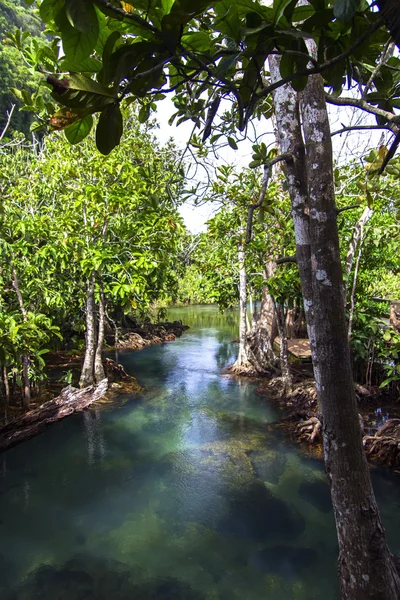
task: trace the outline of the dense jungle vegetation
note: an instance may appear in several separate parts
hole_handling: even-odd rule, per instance
[[[365,0],[312,0],[306,5],[288,0],[261,2],[249,0],[122,2],[63,0],[28,1],[30,9],[2,0],[0,18],[4,43],[1,52],[2,117],[1,182],[3,201],[1,216],[1,356],[4,399],[20,393],[24,407],[29,408],[31,391],[41,379],[48,349],[81,344],[84,331],[86,344],[81,386],[103,380],[102,353],[105,326],[120,328],[127,313],[144,320],[150,307],[168,299],[183,302],[216,302],[224,309],[240,303],[239,355],[234,367],[237,373],[279,374],[286,395],[294,386],[288,358],[288,338],[308,339],[318,399],[313,430],[323,433],[325,463],[331,488],[340,552],[339,571],[342,599],[397,599],[400,593],[400,576],[386,541],[364,454],[354,382],[385,387],[399,395],[399,242],[400,161],[395,155],[399,140],[400,73],[398,12],[395,0],[379,0],[373,8]],[[260,122],[266,133],[276,132],[273,144],[257,138],[249,167],[241,170],[220,163],[202,201],[219,202],[220,208],[199,237],[186,232],[177,208],[187,195],[185,175],[189,159],[202,163],[228,145],[233,151]],[[374,122],[344,126],[342,131],[381,129],[395,136],[344,167],[334,166],[327,103],[372,114]],[[151,133],[151,116],[168,94],[177,109],[171,121],[191,121],[194,127],[183,158],[171,144],[161,148]],[[10,86],[24,114],[35,113],[33,142],[21,139],[18,130],[28,138],[28,120],[10,116]],[[20,28],[4,35],[8,21]],[[252,305],[252,323],[248,322],[247,301]],[[64,130],[65,134],[44,135],[50,130]]]

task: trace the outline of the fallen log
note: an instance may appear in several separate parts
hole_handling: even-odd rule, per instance
[[[81,389],[74,388],[70,386],[62,390],[59,396],[30,411],[0,428],[0,452],[8,449],[22,442],[43,432],[50,424],[58,421],[76,412],[80,412],[86,409],[94,402],[104,396],[108,389],[108,380],[104,379],[97,387],[91,386]]]

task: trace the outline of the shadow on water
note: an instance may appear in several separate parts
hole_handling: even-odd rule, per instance
[[[224,376],[221,371],[236,357],[237,345],[230,343],[236,332],[236,315],[221,316],[214,307],[188,308],[169,316],[189,323],[193,328],[174,343],[121,354],[121,362],[147,388],[143,394],[111,410],[74,415],[50,428],[42,435],[0,456],[0,593],[2,600],[100,600],[104,599],[211,600],[335,600],[339,598],[336,576],[337,545],[329,492],[321,462],[306,459],[267,426],[278,418],[276,412],[255,394],[254,382]],[[393,550],[400,551],[399,481],[392,472],[376,469],[372,475]]]

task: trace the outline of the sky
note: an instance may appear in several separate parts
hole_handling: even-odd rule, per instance
[[[334,158],[337,164],[342,165],[354,160],[361,160],[367,153],[370,148],[378,147],[382,141],[386,144],[391,135],[386,132],[382,139],[382,131],[376,131],[366,132],[351,132],[347,134],[337,135],[332,137]],[[169,96],[159,103],[156,115],[159,126],[155,133],[161,143],[165,143],[172,137],[179,148],[184,149],[190,137],[193,127],[193,123],[189,121],[177,126],[167,124],[175,109]],[[344,107],[328,106],[332,132],[340,130],[344,125],[376,124],[375,118],[365,112]],[[195,233],[206,230],[205,222],[213,215],[217,208],[209,203],[201,206],[196,206],[189,200],[179,209],[189,230]],[[246,168],[251,160],[253,139],[246,139],[238,143],[238,151],[226,146],[219,152],[218,159],[214,161],[215,165],[223,163],[236,165],[237,168]],[[274,136],[271,121],[264,120],[257,124],[256,130],[251,136],[264,134],[263,140],[267,145],[274,142]],[[198,167],[195,179],[202,182],[206,180],[205,171]],[[194,163],[191,167],[191,172],[194,173]],[[266,131],[269,135],[265,136]]]

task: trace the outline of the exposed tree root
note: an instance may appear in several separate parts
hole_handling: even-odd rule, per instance
[[[316,417],[311,417],[297,426],[297,430],[299,435],[299,440],[306,441],[312,444],[316,441],[321,441],[322,437],[322,425],[320,420]]]
[[[246,362],[242,364],[238,364],[238,362],[235,362],[234,364],[227,368],[227,371],[232,374],[235,375],[247,376],[252,377],[259,375],[259,372],[248,362]]]
[[[383,463],[390,466],[396,467],[400,465],[400,419],[390,419],[372,436],[368,435],[363,437],[363,443],[367,456],[372,459]]]
[[[116,349],[121,349],[138,350],[151,345],[160,344],[167,341],[174,341],[178,337],[179,337],[190,327],[183,325],[179,320],[172,323],[168,322],[152,324],[148,323],[139,328],[124,329],[116,345]]]

